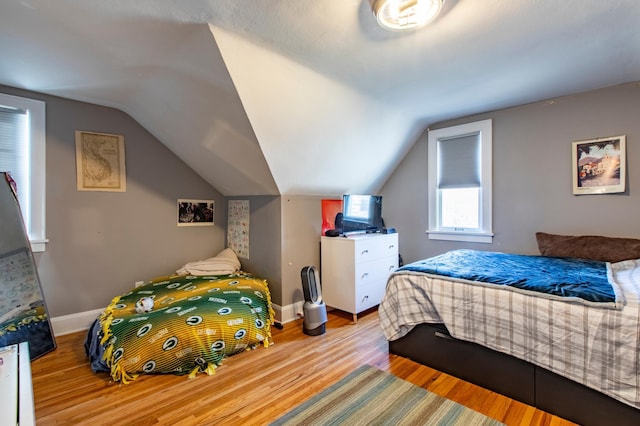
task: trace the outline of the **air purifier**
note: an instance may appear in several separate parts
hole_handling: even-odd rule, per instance
[[[321,286],[317,269],[313,266],[306,266],[301,271],[302,284],[305,301],[303,307],[304,320],[303,323],[303,332],[308,335],[315,336],[324,334],[326,330],[327,315],[326,306],[322,299]]]

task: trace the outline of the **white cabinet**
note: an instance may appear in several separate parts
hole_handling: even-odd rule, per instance
[[[358,234],[346,237],[321,237],[321,273],[322,295],[326,305],[353,314],[354,323],[357,319],[357,314],[379,304],[384,294],[388,277],[398,266],[398,234],[377,234]]]
[[[0,411],[1,415],[0,420],[0,425],[35,425],[35,418],[33,392],[32,386],[30,356],[27,342],[20,343],[0,348]]]

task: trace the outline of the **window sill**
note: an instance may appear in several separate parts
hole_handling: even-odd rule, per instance
[[[48,240],[31,240],[30,243],[32,252],[45,252],[46,250],[46,245],[48,242]]]
[[[437,231],[427,230],[428,238],[434,240],[460,241],[465,242],[488,243],[493,243],[493,233],[450,232],[446,231]]]

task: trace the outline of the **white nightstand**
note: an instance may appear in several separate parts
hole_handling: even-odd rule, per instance
[[[35,419],[30,358],[27,341],[22,343],[10,345],[5,347],[0,347],[0,357],[1,361],[0,368],[0,411],[1,415],[0,424],[13,425],[35,425]]]
[[[345,237],[321,237],[321,279],[323,299],[328,306],[353,314],[353,320],[357,323],[357,314],[379,304],[384,294],[388,277],[398,266],[398,234],[375,234],[358,234]]]

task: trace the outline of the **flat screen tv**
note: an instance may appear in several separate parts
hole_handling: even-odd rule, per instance
[[[362,232],[373,233],[382,231],[384,226],[382,216],[382,196],[344,194],[343,201],[342,233],[345,234]]]

